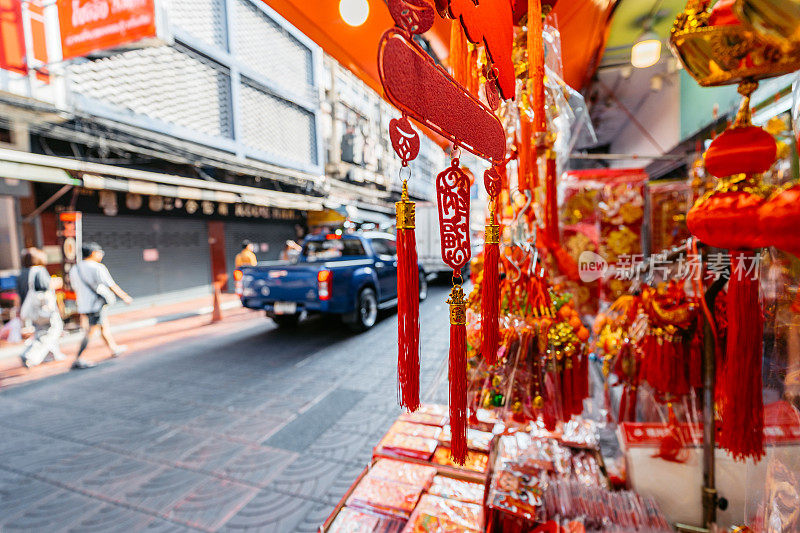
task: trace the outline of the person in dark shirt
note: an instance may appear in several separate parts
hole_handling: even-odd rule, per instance
[[[66,357],[61,351],[59,345],[60,338],[63,331],[63,322],[56,307],[51,310],[49,319],[34,324],[34,333],[21,357],[24,366],[31,367],[39,365],[51,352],[55,360],[61,360]],[[54,291],[53,283],[49,274],[44,266],[46,262],[46,256],[41,250],[34,248],[28,248],[23,251],[21,259],[23,267],[18,277],[16,286],[20,308],[28,296],[31,289],[37,292]],[[55,301],[54,294],[51,301]]]

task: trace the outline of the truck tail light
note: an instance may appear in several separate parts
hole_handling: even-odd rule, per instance
[[[233,273],[233,277],[235,281],[235,294],[241,298],[243,291],[243,285],[242,281],[243,277],[243,273],[240,269],[235,269]]]
[[[331,295],[332,272],[329,270],[320,270],[317,275],[318,281],[318,293],[319,299],[324,301],[330,299]]]

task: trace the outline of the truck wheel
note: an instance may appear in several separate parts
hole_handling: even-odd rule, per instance
[[[277,315],[272,318],[279,328],[293,328],[297,327],[300,321],[300,314],[294,314],[292,315]]]
[[[428,289],[428,285],[427,278],[424,272],[420,271],[419,274],[419,301],[421,302],[425,300],[427,296]]]
[[[372,288],[368,287],[363,289],[359,294],[355,316],[355,320],[348,324],[353,331],[360,332],[365,331],[370,328],[376,323],[378,314],[378,307],[376,293]]]

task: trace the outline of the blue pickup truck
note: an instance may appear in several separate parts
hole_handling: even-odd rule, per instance
[[[363,331],[375,325],[379,310],[395,306],[397,295],[397,257],[395,236],[387,233],[367,232],[358,234],[330,234],[305,238],[301,254],[295,261],[262,262],[255,266],[240,267],[234,278],[240,278],[240,296],[244,307],[263,310],[281,327],[296,326],[303,317],[313,313],[337,315],[355,331]],[[424,270],[419,266],[420,300],[424,300],[427,294],[427,283]]]

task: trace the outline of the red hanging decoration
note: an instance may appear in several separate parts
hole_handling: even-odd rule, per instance
[[[731,269],[727,300],[727,317],[728,327],[723,376],[719,387],[722,419],[719,443],[738,460],[749,458],[758,459],[764,455],[763,438],[763,407],[761,373],[763,350],[763,318],[759,296],[759,283],[756,270],[751,272],[756,257],[748,249],[764,246],[765,236],[760,234],[758,216],[765,202],[758,175],[769,169],[776,156],[776,144],[770,135],[750,123],[750,96],[758,84],[750,82],[739,85],[739,91],[744,97],[734,124],[713,141],[706,154],[706,163],[720,180],[718,187],[709,195],[703,198],[688,212],[687,223],[690,231],[706,244],[731,250]]]
[[[755,265],[757,259],[752,251],[740,251],[731,256],[731,274],[728,286],[727,302],[728,324],[725,377],[723,381],[723,422],[719,436],[720,446],[730,451],[736,460],[751,458],[758,460],[764,455],[763,436],[764,420],[762,390],[763,323],[759,296],[759,283],[756,271],[751,274],[749,265]]]
[[[461,284],[461,270],[469,261],[471,254],[469,235],[469,182],[465,173],[460,169],[458,157],[453,157],[451,166],[437,176],[436,184],[441,240],[442,259],[453,271],[453,285],[448,302],[450,309],[449,385],[450,399],[451,452],[453,460],[458,464],[464,464],[466,460],[467,446],[466,434],[467,420],[466,339],[466,301]]]
[[[388,5],[389,11],[397,26],[413,34],[421,34],[427,31],[432,27],[435,17],[435,12],[433,8],[427,0],[389,0]]]
[[[413,412],[420,406],[419,320],[419,274],[415,234],[415,204],[409,200],[407,180],[403,180],[401,200],[396,204],[397,248],[398,373],[398,393],[400,405]],[[419,136],[405,116],[400,119],[390,120],[390,139],[395,151],[401,159],[403,168],[407,168],[408,162],[418,155],[420,144]]]
[[[560,240],[560,236],[557,199],[557,165],[555,152],[550,145],[545,152],[546,164],[545,187],[545,229],[548,242],[557,244]]]
[[[497,223],[496,212],[497,198],[500,192],[501,180],[499,173],[494,168],[484,171],[484,184],[490,199],[490,205],[489,220],[485,227],[484,252],[484,264],[481,302],[482,332],[483,337],[481,346],[483,359],[491,365],[496,362],[499,339],[499,311],[500,305],[499,282],[499,257],[500,227]]]
[[[378,67],[386,98],[401,111],[453,142],[481,158],[500,163],[505,157],[505,132],[502,125],[494,113],[457,82],[405,33],[392,27],[384,33],[379,44]]]
[[[529,79],[532,84],[532,104],[534,119],[533,127],[535,132],[542,133],[547,132],[545,110],[545,90],[544,86],[545,64],[543,41],[542,36],[543,32],[542,9],[541,0],[528,0],[527,33],[528,75]]]
[[[515,73],[512,59],[513,37],[513,22],[511,4],[508,0],[482,0],[479,4],[473,0],[436,0],[436,6],[440,14],[457,20],[464,28],[467,38],[474,44],[484,44],[488,56],[498,70],[498,83],[500,91],[505,99],[513,99],[515,92]]]

